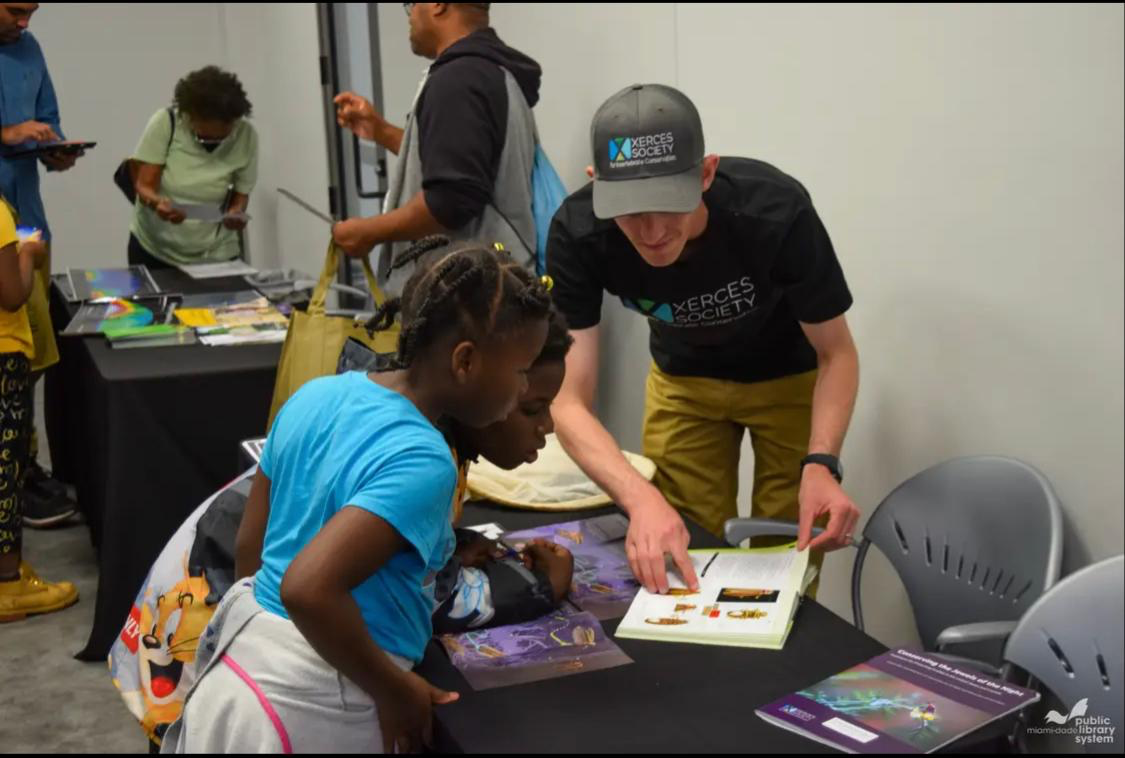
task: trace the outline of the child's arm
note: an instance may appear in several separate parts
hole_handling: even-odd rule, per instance
[[[296,626],[321,657],[367,692],[376,702],[386,752],[414,752],[431,741],[432,705],[453,702],[459,695],[438,690],[416,674],[399,669],[371,638],[351,591],[372,576],[400,551],[413,549],[387,521],[361,508],[348,506],[332,517],[316,536],[295,558],[282,578],[281,599]]]
[[[255,475],[236,538],[235,555],[235,581],[256,574],[260,568],[264,539],[269,513],[269,502],[271,482],[259,468]]]
[[[34,268],[38,258],[46,255],[46,248],[43,242],[29,241],[23,243],[15,242],[0,249],[0,307],[10,312],[18,311],[26,302],[32,292]]]

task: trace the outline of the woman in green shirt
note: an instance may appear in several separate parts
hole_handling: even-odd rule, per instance
[[[173,107],[159,110],[149,121],[134,155],[136,201],[130,231],[128,258],[131,265],[145,264],[152,268],[232,260],[240,255],[239,231],[246,226],[245,210],[257,177],[258,143],[256,131],[247,120],[252,108],[237,77],[212,65],[185,75],[176,85]],[[186,218],[183,206],[219,206],[226,212],[222,221]]]

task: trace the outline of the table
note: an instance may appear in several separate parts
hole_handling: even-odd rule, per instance
[[[80,510],[85,514],[99,561],[98,597],[82,600],[96,603],[94,623],[86,647],[76,657],[82,660],[104,660],[150,567],[170,537],[196,505],[238,474],[237,451],[240,440],[264,434],[281,348],[280,344],[209,348],[201,345],[121,350],[110,348],[104,337],[58,337],[61,362],[47,372],[45,392],[46,421],[53,469],[58,478],[75,486]],[[196,281],[174,268],[151,272],[164,291],[186,294],[202,294],[250,289],[240,277]],[[54,285],[51,290],[51,314],[57,331],[65,328],[76,309]]]
[[[418,672],[436,686],[461,693],[460,702],[436,708],[435,736],[437,752],[499,753],[573,752],[590,754],[688,752],[832,753],[836,751],[768,724],[756,716],[753,709],[885,652],[885,647],[814,601],[806,600],[798,611],[788,643],[782,652],[617,639],[617,644],[635,661],[631,665],[518,686],[474,692],[450,662],[439,644],[431,641]],[[495,522],[511,531],[616,512],[616,507],[573,513],[515,511],[481,503],[468,504],[461,522],[466,526]],[[689,521],[693,548],[720,546],[722,542]],[[620,619],[601,623],[612,636]]]

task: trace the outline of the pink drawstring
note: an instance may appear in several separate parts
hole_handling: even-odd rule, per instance
[[[292,746],[287,732],[282,721],[262,691],[250,676],[228,655],[224,653],[222,660],[239,678],[243,680],[255,695],[277,732],[282,744],[283,753],[289,755],[293,753]]]

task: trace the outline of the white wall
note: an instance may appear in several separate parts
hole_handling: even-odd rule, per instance
[[[43,177],[43,195],[54,234],[53,268],[57,271],[73,266],[123,265],[131,210],[110,179],[119,161],[131,154],[151,113],[170,104],[176,81],[186,73],[207,64],[217,64],[238,73],[254,106],[253,121],[261,137],[259,185],[251,197],[248,243],[252,263],[263,267],[292,266],[318,272],[327,239],[327,228],[279,202],[275,187],[283,185],[322,207],[327,205],[327,163],[317,57],[317,33],[314,4],[167,3],[103,4],[44,3],[32,22],[32,29],[43,47],[58,94],[64,129],[69,137],[96,140],[99,144],[68,173]]]
[[[170,105],[176,80],[189,71],[224,59],[219,24],[219,4],[44,3],[32,19],[31,28],[42,46],[58,96],[63,127],[68,137],[99,142],[69,173],[42,175],[42,195],[54,236],[52,264],[55,272],[73,266],[124,265],[131,208],[110,179],[117,165],[133,151],[149,118],[158,109]]]
[[[578,188],[589,157],[588,124],[596,105],[622,86],[638,81],[673,83],[689,94],[701,111],[710,151],[763,158],[797,177],[809,188],[838,250],[857,303],[848,316],[861,351],[862,387],[845,454],[848,491],[868,514],[898,482],[933,463],[958,455],[1001,452],[1039,466],[1054,484],[1068,512],[1067,570],[1123,550],[1123,322],[1123,11],[1118,6],[827,5],[497,4],[492,17],[501,37],[538,59],[545,69],[542,101],[535,111],[544,142],[569,188]],[[648,363],[647,328],[641,319],[608,302],[600,390],[601,416],[624,445],[639,447],[643,377]],[[381,3],[389,113],[405,111],[420,68],[409,55],[401,5]],[[864,591],[875,635],[889,643],[912,641],[909,607],[887,568],[877,562]],[[850,555],[838,554],[828,562],[820,598],[847,618]],[[752,459],[746,445],[741,473],[743,509],[748,505]]]
[[[220,8],[229,68],[240,76],[254,105],[254,121],[260,136],[259,182],[251,198],[248,246],[252,263],[260,268],[295,268],[316,275],[320,273],[329,236],[329,227],[276,192],[279,187],[285,188],[326,213],[328,209],[328,164],[323,97],[320,81],[316,9],[314,3],[227,3]]]

